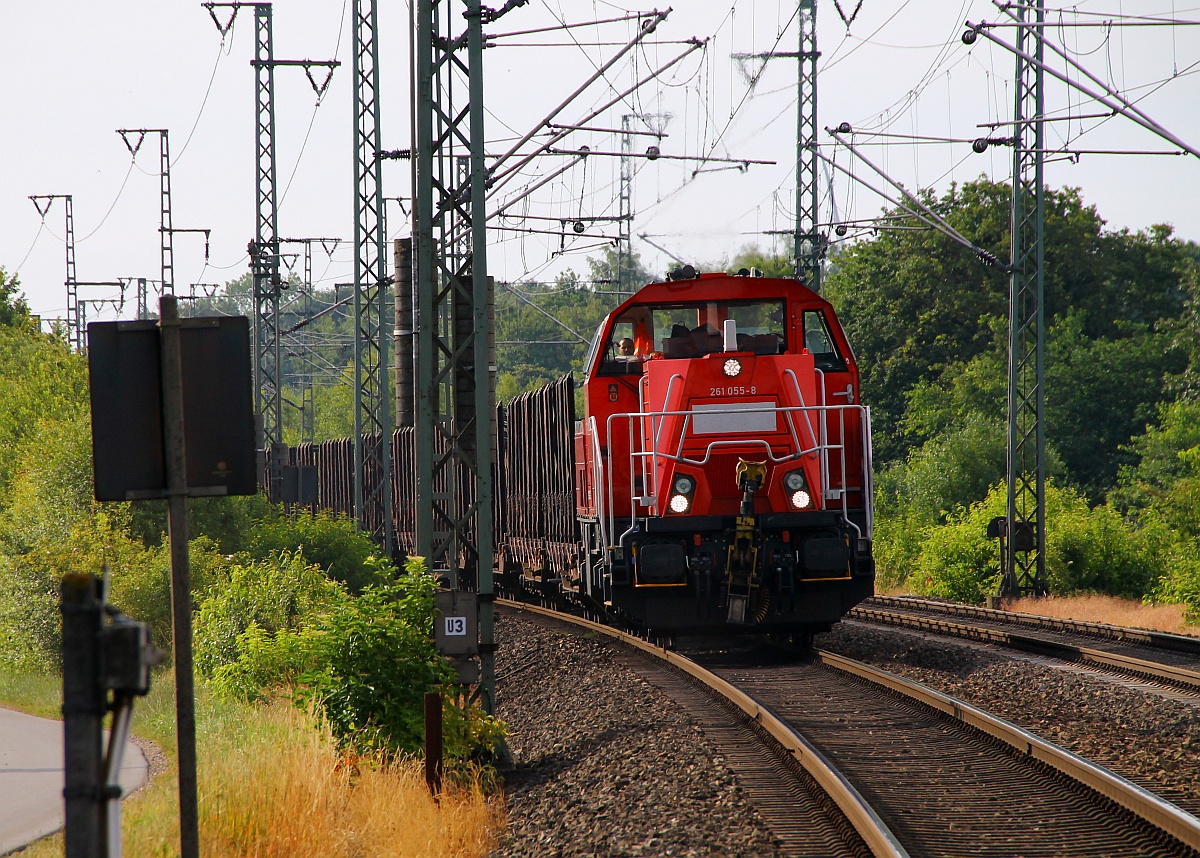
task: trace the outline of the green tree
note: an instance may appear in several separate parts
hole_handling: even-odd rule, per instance
[[[744,268],[759,270],[765,277],[790,278],[794,276],[794,265],[789,253],[784,255],[776,255],[770,254],[753,244],[743,245],[739,251],[728,263],[721,266],[727,272],[733,274]]]
[[[1136,463],[1124,463],[1119,470],[1118,484],[1109,495],[1109,503],[1127,513],[1134,513],[1166,500],[1180,480],[1193,476],[1192,463],[1200,444],[1200,401],[1178,400],[1161,406],[1157,425],[1148,425],[1144,433],[1134,437],[1124,450],[1136,458]]]
[[[1164,570],[1164,556],[1152,539],[1128,526],[1116,512],[1107,506],[1089,507],[1085,497],[1074,490],[1049,484],[1046,491],[1047,521],[1045,561],[1052,594],[1063,595],[1078,592],[1102,592],[1139,598]],[[1006,487],[997,484],[983,500],[951,516],[944,526],[924,529],[920,535],[920,545],[912,560],[908,583],[918,593],[974,603],[998,591],[1001,572],[998,542],[985,537],[987,525],[993,517],[1005,515]]]
[[[581,373],[590,343],[602,319],[615,308],[622,298],[610,285],[602,284],[596,288],[586,288],[576,275],[568,271],[552,284],[520,283],[499,285],[496,296],[496,331],[498,374],[497,397],[505,401],[520,393],[540,386],[570,372]]]
[[[996,323],[1007,319],[1007,274],[979,263],[971,253],[936,231],[904,229],[883,231],[878,237],[852,245],[840,252],[827,280],[827,295],[836,304],[864,373],[864,400],[872,405],[878,456],[884,461],[902,458],[909,446],[921,440],[905,433],[909,392],[958,368],[995,346]],[[1045,307],[1048,321],[1075,313],[1083,338],[1122,341],[1141,331],[1155,332],[1159,322],[1181,312],[1186,296],[1185,277],[1195,266],[1196,246],[1174,238],[1166,227],[1154,227],[1142,233],[1109,232],[1094,207],[1085,205],[1076,189],[1046,190]],[[979,180],[953,187],[939,199],[926,194],[926,202],[968,239],[1002,259],[1008,258],[1008,186]],[[898,226],[918,225],[893,211]]]
[[[621,256],[616,249],[610,246],[605,248],[600,258],[592,257],[587,259],[591,289],[600,291],[611,290],[629,294],[650,283],[662,279],[644,267],[639,254],[633,252],[627,264],[623,264]]]
[[[20,284],[18,277],[14,274],[8,274],[4,268],[0,265],[0,325],[8,327],[23,327],[29,324],[30,320],[29,308],[23,293],[18,292]]]

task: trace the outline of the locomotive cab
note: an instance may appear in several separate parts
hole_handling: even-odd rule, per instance
[[[830,304],[795,280],[703,274],[646,286],[610,314],[596,331],[585,367],[584,414],[575,431],[576,506],[584,545],[583,561],[572,587],[634,625],[669,633],[747,628],[805,633],[824,629],[873,591],[869,411],[859,403],[859,371]]]

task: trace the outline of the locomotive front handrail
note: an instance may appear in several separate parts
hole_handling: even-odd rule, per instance
[[[762,447],[773,465],[812,455],[820,456],[819,474],[821,503],[838,500],[844,520],[862,537],[862,529],[849,518],[849,494],[862,494],[868,534],[872,527],[870,507],[871,461],[869,409],[861,405],[780,406],[765,402],[742,404],[737,408],[715,409],[714,414],[733,414],[772,413],[783,416],[794,448],[785,455],[777,455],[769,440],[761,438],[748,438],[708,441],[703,458],[690,457],[683,453],[686,440],[696,434],[691,432],[694,409],[678,410],[623,412],[607,415],[606,428],[611,452],[615,420],[626,420],[630,455],[629,492],[631,502],[629,526],[618,539],[632,534],[639,523],[638,504],[651,507],[655,516],[661,515],[662,500],[648,491],[649,482],[657,475],[659,459],[695,466],[706,465],[717,448],[724,447]],[[862,485],[848,485],[846,414],[850,412],[858,414],[862,425],[861,442],[864,466]],[[605,497],[597,506],[598,516],[608,521],[605,535],[617,532],[613,477],[613,468],[609,467],[603,483]],[[679,445],[675,454],[661,450],[662,433],[668,417],[683,417]],[[805,447],[796,433],[793,417],[796,411],[802,416],[813,440],[812,447]],[[837,415],[839,443],[830,443],[827,421],[833,412]],[[835,490],[832,480],[830,452],[838,452],[840,480]],[[819,414],[820,433],[813,431],[812,411]],[[638,493],[635,479],[640,471],[643,492]],[[635,425],[643,427],[639,438],[634,431]],[[648,435],[652,449],[643,449]]]
[[[791,369],[785,369],[783,374],[792,380],[796,397],[802,407],[806,406],[805,400],[796,373]],[[820,370],[816,370],[820,381],[819,388],[822,394],[822,401],[818,407],[824,408],[827,404],[824,400],[824,383],[823,374]],[[816,434],[813,429],[812,422],[806,412],[803,416],[808,427],[810,437],[816,441]],[[824,421],[822,421],[822,427],[824,430]],[[827,465],[827,461],[823,464]]]

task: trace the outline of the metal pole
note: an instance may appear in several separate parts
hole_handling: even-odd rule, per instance
[[[102,724],[105,711],[105,695],[99,683],[99,660],[102,607],[99,595],[99,582],[93,575],[71,574],[64,577],[61,587],[63,666],[63,710],[64,742],[65,858],[100,858],[103,845],[102,803],[100,789],[103,778]]]
[[[435,267],[439,249],[435,241],[433,168],[435,158],[434,137],[434,109],[439,93],[435,92],[432,63],[436,36],[433,21],[434,0],[413,0],[411,6],[413,23],[411,72],[414,82],[413,161],[414,169],[413,202],[414,275],[417,313],[417,373],[415,455],[417,466],[418,499],[415,520],[417,554],[424,557],[428,568],[433,569],[435,541],[432,491],[434,484],[434,433],[440,431],[437,427],[439,412],[436,389],[438,370],[438,311]]]
[[[1032,36],[1028,27],[1019,27],[1014,108],[1014,151],[1012,196],[1009,358],[1007,504],[1007,560],[1002,596],[1045,595],[1048,591],[1044,554],[1045,534],[1044,343],[1044,248],[1043,43]],[[1031,11],[1038,26],[1044,22],[1044,8],[1039,4],[1019,11],[1023,22]],[[1032,63],[1025,49],[1028,40],[1035,40]]]
[[[491,308],[493,297],[486,261],[486,185],[487,169],[484,162],[484,116],[482,8],[479,0],[466,0],[467,11],[471,169],[470,179],[472,230],[471,265],[474,327],[473,358],[475,374],[474,405],[476,505],[476,545],[478,580],[481,674],[480,687],[482,707],[490,714],[495,712],[494,639],[494,605],[493,434],[495,416],[490,387],[490,332],[495,328]]]
[[[176,706],[181,858],[199,858],[198,812],[195,711],[191,621],[190,564],[188,549],[187,490],[180,329],[177,300],[173,294],[160,297],[160,343],[162,367],[162,389],[165,463],[167,480]]]
[[[396,424],[398,428],[414,426],[414,334],[412,263],[413,259],[412,238],[399,238],[394,241],[395,300],[394,323],[395,334],[396,372],[395,394]]]

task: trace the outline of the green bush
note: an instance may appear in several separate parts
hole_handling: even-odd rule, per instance
[[[39,537],[33,545],[24,545],[19,552],[0,548],[0,667],[24,671],[55,670],[59,669],[61,648],[60,583],[64,575],[75,573],[102,575],[104,563],[109,563],[113,601],[132,615],[150,622],[158,645],[163,646],[170,638],[169,592],[165,614],[148,609],[153,600],[139,603],[136,593],[125,588],[131,577],[165,578],[168,560],[164,549],[148,549],[125,535],[119,520],[99,510],[94,516],[72,523],[68,530],[51,538]]]
[[[926,528],[915,567],[909,578],[909,585],[917,593],[971,603],[980,602],[985,595],[998,593],[1000,578],[999,557],[996,542],[985,537],[987,524],[994,516],[1003,514],[1005,501],[1003,488],[993,489],[986,499],[959,511],[942,526]]]
[[[368,589],[354,601],[352,610],[326,615],[318,626],[323,634],[316,638],[322,652],[320,668],[302,676],[298,703],[316,702],[339,742],[356,751],[381,751],[386,754],[418,752],[423,742],[423,702],[425,691],[437,691],[446,695],[456,691],[456,671],[433,647],[435,577],[425,570],[420,560],[411,560],[401,581]],[[492,751],[505,730],[502,724],[473,707],[462,708],[444,704],[444,736],[447,755],[462,758],[481,748]]]
[[[1118,512],[1107,506],[1089,507],[1083,496],[1051,486],[1047,492],[1047,529],[1046,564],[1051,592],[1060,595],[1078,592],[1096,592],[1141,599],[1160,572],[1161,561],[1147,537],[1124,520]]]
[[[1044,558],[1051,592],[1059,596],[1077,592],[1100,592],[1141,598],[1162,573],[1163,563],[1160,541],[1126,523],[1117,512],[1106,506],[1091,508],[1078,492],[1051,484],[1046,487],[1047,528]],[[950,518],[944,526],[926,528],[908,584],[917,592],[971,603],[998,592],[1001,574],[998,542],[985,536],[989,521],[1006,513],[1006,488],[1002,485],[994,486],[986,499]]]
[[[262,520],[271,518],[276,513],[264,494],[247,496],[217,497],[203,497],[190,500],[188,506],[189,538],[207,537],[222,554],[232,554],[247,550],[249,536]],[[145,500],[131,502],[130,532],[148,545],[156,545],[165,542],[168,528],[166,502],[162,500]]]
[[[342,749],[356,753],[411,754],[419,751],[423,742],[423,698],[428,690],[450,695],[456,690],[456,671],[432,646],[435,579],[415,560],[400,579],[367,588],[360,596],[341,599],[334,609],[310,616],[307,622],[270,630],[258,623],[247,625],[232,644],[237,655],[214,668],[213,683],[220,694],[253,700],[272,689],[293,685],[296,704],[313,710],[328,723]],[[463,758],[481,748],[492,749],[503,734],[503,724],[473,708],[444,705],[446,753]]]
[[[172,628],[172,592],[169,545],[144,547],[139,540],[125,538],[125,557],[109,565],[112,570],[110,600],[114,606],[135,619],[149,624],[155,644],[167,652],[169,660],[173,637]],[[190,541],[189,559],[191,598],[190,610],[194,612],[214,583],[228,578],[231,561],[219,552],[213,540],[204,535]]]
[[[892,511],[876,518],[873,535],[873,550],[876,568],[876,586],[880,591],[902,586],[915,567],[920,554],[926,528],[931,526],[915,514]]]
[[[239,640],[248,629],[256,627],[269,636],[281,631],[293,631],[310,623],[323,612],[337,610],[345,604],[348,597],[342,585],[328,578],[319,566],[309,563],[301,552],[282,552],[268,559],[234,563],[227,571],[227,578],[212,585],[196,616],[194,635],[195,665],[203,674],[210,675],[220,667],[237,661],[240,655]]]
[[[1174,544],[1169,553],[1165,571],[1155,582],[1146,600],[1172,604],[1182,604],[1186,606],[1186,618],[1189,623],[1200,623],[1200,546],[1193,540],[1186,540]]]
[[[357,593],[369,586],[384,584],[395,577],[394,565],[379,555],[379,548],[350,518],[326,512],[315,514],[301,513],[289,515],[280,514],[264,519],[250,531],[246,552],[259,561],[284,551],[302,551],[307,561],[324,569],[330,577],[345,584],[351,593]]]

